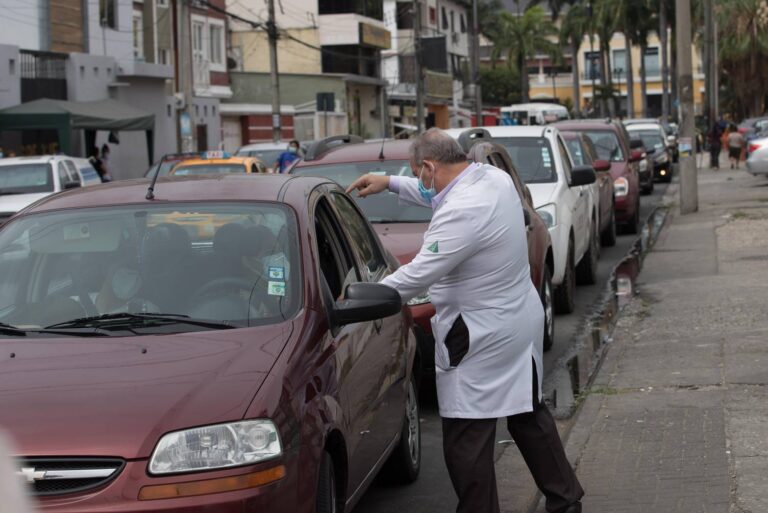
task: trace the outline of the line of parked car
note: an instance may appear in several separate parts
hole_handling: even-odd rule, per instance
[[[168,157],[152,169],[160,175],[149,194],[150,180],[118,182],[85,188],[66,185],[57,168],[74,178],[66,158],[47,160],[35,183],[48,179],[55,189],[9,219],[0,229],[0,422],[14,438],[18,449],[18,472],[45,509],[56,513],[174,511],[338,513],[351,510],[381,469],[394,481],[411,482],[419,476],[421,451],[418,387],[433,368],[434,343],[428,319],[435,313],[427,291],[403,306],[397,293],[377,282],[417,254],[432,213],[428,207],[402,206],[394,194],[352,199],[343,188],[365,172],[411,177],[407,141],[365,142],[351,135],[313,142],[286,175],[264,173],[264,162],[251,155],[236,157],[215,153]],[[573,311],[576,283],[594,283],[601,245],[614,245],[618,230],[636,234],[639,228],[640,162],[645,156],[620,122],[592,121],[533,127],[490,127],[452,132],[470,161],[491,164],[508,172],[523,202],[531,275],[547,315],[542,342],[548,349],[554,341],[555,313]]]

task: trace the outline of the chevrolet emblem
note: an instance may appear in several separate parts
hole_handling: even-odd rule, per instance
[[[16,472],[16,475],[23,476],[28,483],[33,483],[37,481],[44,480],[46,476],[46,470],[41,470],[37,471],[34,467],[30,468],[26,468],[22,467],[21,470]]]

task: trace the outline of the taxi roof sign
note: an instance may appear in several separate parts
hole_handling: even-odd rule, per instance
[[[212,150],[203,153],[201,158],[210,159],[221,159],[230,158],[230,154],[220,150]]]

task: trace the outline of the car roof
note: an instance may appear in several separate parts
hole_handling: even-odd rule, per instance
[[[323,183],[334,184],[331,180],[319,177],[283,175],[277,174],[224,174],[220,175],[202,175],[178,177],[162,177],[158,179],[154,190],[155,200],[146,200],[147,189],[151,181],[145,178],[120,181],[80,188],[49,196],[35,204],[26,212],[35,213],[64,209],[117,206],[143,204],[150,205],[171,202],[195,202],[270,201],[289,202],[284,200],[281,193],[289,184],[292,189],[297,187],[308,192]],[[306,194],[293,197],[306,197]]]
[[[634,123],[626,127],[628,131],[650,130],[654,130],[658,131],[661,126],[659,123],[653,122],[655,123]]]
[[[343,144],[333,147],[318,158],[310,161],[300,160],[295,167],[300,168],[319,165],[355,162],[376,161],[383,152],[384,160],[409,160],[409,151],[412,141],[408,140],[388,140],[383,143],[379,142],[371,143],[359,143]]]
[[[181,161],[176,164],[177,166],[181,165],[188,166],[192,165],[219,164],[242,164],[247,165],[251,163],[261,162],[256,157],[244,156],[231,156],[233,157],[221,158],[193,158]]]
[[[633,119],[622,120],[625,125],[646,124],[658,124],[662,123],[657,119],[651,118],[637,118]]]
[[[618,129],[612,120],[607,120],[581,119],[583,120],[570,120],[560,121],[552,124],[557,128],[561,130],[605,130],[614,131]]]
[[[11,157],[0,159],[0,166],[7,165],[13,165],[29,163],[47,163],[55,160],[58,158],[72,158],[65,155],[42,155],[40,156],[31,156]]]
[[[551,125],[520,125],[514,126],[500,125],[498,126],[489,126],[477,127],[488,131],[491,137],[542,137],[546,129],[551,127]],[[445,130],[447,134],[456,139],[464,132],[471,128],[457,128]]]
[[[242,151],[265,150],[286,150],[290,141],[285,141],[276,143],[272,142],[255,143],[242,146],[237,150],[238,152]]]

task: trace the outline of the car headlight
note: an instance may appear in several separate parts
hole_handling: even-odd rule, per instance
[[[537,208],[536,211],[544,222],[548,229],[554,227],[556,224],[556,204],[548,204]]]
[[[616,197],[622,197],[627,195],[629,191],[629,183],[627,179],[623,177],[618,177],[614,182],[614,193]]]
[[[667,163],[669,159],[667,153],[665,152],[660,155],[660,156],[656,158],[656,162],[660,164],[662,164]]]
[[[413,306],[431,303],[431,298],[429,292],[424,293],[419,295],[413,298],[407,302],[407,306]]]
[[[163,474],[215,469],[251,464],[279,456],[282,451],[276,427],[271,420],[253,420],[199,427],[170,433],[163,436],[158,443],[150,459],[149,470],[150,474]]]

